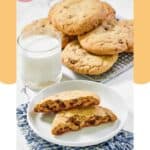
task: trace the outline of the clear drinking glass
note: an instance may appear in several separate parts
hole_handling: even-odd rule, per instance
[[[20,79],[24,86],[29,88],[32,90],[40,90],[52,84],[60,81],[62,76],[61,63],[61,39],[59,33],[53,31],[47,30],[49,31],[42,31],[42,32],[35,29],[35,30],[29,32],[21,33],[21,34],[18,39],[18,52],[19,58],[18,63],[19,73],[18,75]]]

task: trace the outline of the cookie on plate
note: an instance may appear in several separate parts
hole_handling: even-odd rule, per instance
[[[81,46],[89,52],[98,55],[110,55],[120,53],[132,48],[133,48],[133,21],[131,20],[122,20],[116,21],[118,20],[113,20],[111,21],[104,21],[102,25],[99,26],[99,27],[92,31],[83,35],[79,36],[78,37],[79,43],[80,41]]]
[[[51,23],[51,21],[47,18],[44,18],[34,21],[31,23],[25,26],[22,32],[23,33],[39,34],[49,33],[48,32],[50,31],[59,32],[61,37],[62,43],[62,48],[64,48],[68,43],[74,39],[74,37],[70,36],[67,35],[59,31],[55,28],[53,26]]]
[[[72,108],[81,107],[86,107],[94,105],[98,105],[100,102],[100,98],[94,93],[87,91],[74,90],[72,91],[67,91],[58,93],[54,95],[48,97],[43,100],[34,107],[34,112],[41,112],[45,113],[52,112],[58,112],[63,110],[67,110]]]
[[[71,42],[67,45],[62,53],[62,61],[67,67],[80,74],[95,75],[99,75],[109,70],[117,60],[118,59],[118,55],[117,54],[109,56],[96,56],[87,52],[86,50],[81,47],[78,41],[75,41]]]
[[[100,11],[102,8],[101,4],[99,0],[76,0],[64,0],[59,3],[54,5],[50,11],[51,14],[49,16],[50,20],[51,20],[53,25],[59,30],[68,35],[78,35],[88,32],[96,27],[100,24],[102,20],[101,20],[103,13]]]
[[[67,132],[72,131],[76,131],[81,129],[85,127],[93,126],[97,126],[102,124],[107,123],[113,122],[117,120],[117,116],[110,110],[106,108],[98,106],[91,106],[93,107],[81,108],[71,109],[71,110],[59,112],[54,119],[52,126],[52,131],[51,131],[53,135],[60,135]]]

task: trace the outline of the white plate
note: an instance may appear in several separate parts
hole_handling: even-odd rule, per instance
[[[122,129],[127,117],[128,111],[127,107],[122,97],[117,93],[113,90],[107,87],[102,84],[89,81],[79,80],[75,80],[73,81],[67,81],[56,84],[47,88],[42,91],[32,99],[27,110],[27,115],[28,123],[35,133],[44,139],[50,142],[61,145],[67,146],[71,146],[80,147],[94,145],[105,141],[111,138],[115,135]],[[75,89],[81,90],[85,90],[92,91],[96,93],[100,96],[101,100],[101,104],[102,106],[110,108],[118,117],[118,119],[115,123],[111,123],[95,127],[89,127],[82,129],[79,131],[67,133],[63,135],[59,136],[53,136],[51,133],[52,117],[33,112],[33,109],[36,103],[40,101],[42,99],[52,94],[63,91],[68,90],[77,90]]]

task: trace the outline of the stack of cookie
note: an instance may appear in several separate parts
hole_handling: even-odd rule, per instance
[[[64,44],[63,43],[64,50],[62,53],[62,61],[67,67],[80,74],[95,75],[99,75],[109,70],[117,60],[119,53],[125,52],[132,52],[133,48],[133,24],[132,20],[117,20],[115,15],[115,11],[109,4],[105,2],[101,2],[100,0],[63,0],[56,4],[50,9],[49,14],[49,19],[54,27],[61,32],[67,36],[69,40]],[[69,41],[75,38],[74,37],[78,37],[75,40],[71,42]],[[68,42],[71,43],[66,44]]]
[[[115,14],[116,16],[115,10],[108,3],[97,0],[63,0],[53,5],[48,14],[48,18],[40,19],[26,26],[23,30],[23,32],[30,31],[40,32],[41,33],[50,30],[54,30],[60,33],[62,41],[62,49],[64,49],[62,53],[62,61],[64,65],[76,72],[80,74],[93,75],[99,75],[109,70],[114,64],[118,58],[118,54],[124,52],[133,52],[133,20],[117,20]]]
[[[56,115],[53,121],[52,126],[52,134],[56,135],[60,135],[67,132],[72,131],[76,131],[89,126],[95,126],[100,125],[105,123],[114,122],[117,120],[117,116],[110,110],[101,106],[99,106],[100,102],[100,98],[95,93],[87,91],[75,90],[73,91],[66,91],[58,93],[55,94],[46,98],[39,103],[35,105],[34,110],[34,112],[39,113],[56,113]]]

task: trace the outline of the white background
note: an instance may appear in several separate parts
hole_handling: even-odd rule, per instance
[[[0,84],[0,98],[1,102],[0,113],[0,149],[5,150],[15,150],[16,141],[16,129],[15,131],[16,123],[15,113],[16,99],[16,90],[15,85],[5,85],[1,83]],[[135,108],[134,112],[135,118],[134,126],[135,130],[135,150],[148,150],[149,148],[149,143],[150,123],[150,116],[149,118],[150,110],[150,83],[141,85],[137,84],[133,84],[134,86],[134,104]]]

